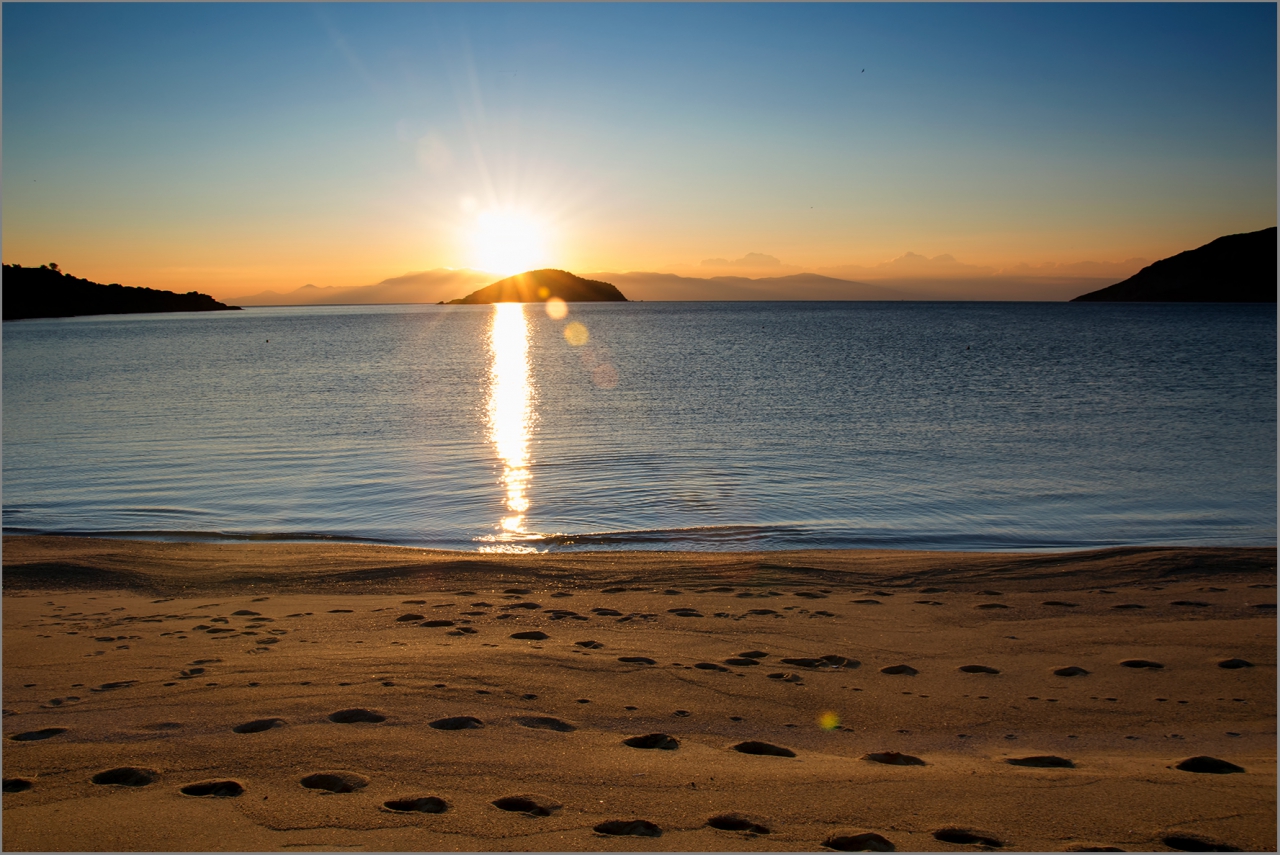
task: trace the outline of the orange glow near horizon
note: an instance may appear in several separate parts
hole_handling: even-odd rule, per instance
[[[529,508],[528,489],[530,478],[529,440],[534,418],[532,385],[530,381],[528,349],[528,325],[522,303],[498,303],[493,306],[490,347],[492,357],[488,406],[488,434],[502,467],[500,482],[505,492],[504,503],[506,514],[500,522],[500,532],[480,551],[521,552],[534,551],[532,547],[522,546],[517,542],[526,537],[525,516]]]

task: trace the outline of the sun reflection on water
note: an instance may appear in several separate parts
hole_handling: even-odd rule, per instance
[[[488,434],[503,468],[500,481],[505,491],[505,515],[501,520],[499,534],[484,538],[490,545],[481,547],[481,551],[498,552],[533,552],[535,548],[519,543],[531,536],[525,528],[525,516],[529,508],[527,492],[530,479],[529,437],[534,419],[532,386],[530,379],[528,348],[529,330],[522,303],[495,303],[490,335],[491,368],[488,407]]]

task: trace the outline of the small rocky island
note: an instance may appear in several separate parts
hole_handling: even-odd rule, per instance
[[[1224,236],[1205,245],[1155,262],[1128,279],[1108,287],[1074,298],[1073,302],[1118,301],[1131,302],[1277,302],[1277,228],[1273,227],[1261,231]]]
[[[600,281],[585,279],[565,271],[553,269],[543,269],[523,273],[501,280],[461,298],[449,301],[449,305],[487,304],[505,302],[538,303],[555,297],[568,302],[628,301],[614,285]]]
[[[240,307],[225,305],[209,296],[192,291],[184,294],[141,287],[129,287],[116,284],[105,285],[62,273],[56,264],[33,267],[5,264],[3,268],[3,321],[37,318],[70,317],[83,315],[236,310]]]

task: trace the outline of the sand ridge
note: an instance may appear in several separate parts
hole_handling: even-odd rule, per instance
[[[8,849],[737,850],[1059,850],[1109,846],[1132,850],[1275,849],[1275,550],[1152,550],[1046,556],[961,556],[924,553],[589,556],[504,562],[501,580],[467,556],[384,555],[385,548],[307,545],[302,566],[292,544],[247,544],[244,565],[226,563],[238,552],[195,545],[5,538],[4,845]],[[171,553],[201,576],[199,593],[183,593]],[[322,593],[310,575],[318,567],[342,584]],[[74,564],[70,583],[30,586]]]

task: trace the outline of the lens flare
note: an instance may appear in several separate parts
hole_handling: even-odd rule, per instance
[[[818,723],[822,730],[832,731],[838,729],[841,723],[839,715],[832,711],[826,711],[821,714],[818,719]]]
[[[566,340],[571,346],[579,347],[587,343],[589,339],[589,334],[587,328],[582,324],[578,322],[571,322],[565,328],[563,333]]]
[[[548,317],[553,320],[561,320],[567,316],[568,310],[567,305],[563,299],[556,297],[551,297],[545,301],[545,310]]]

